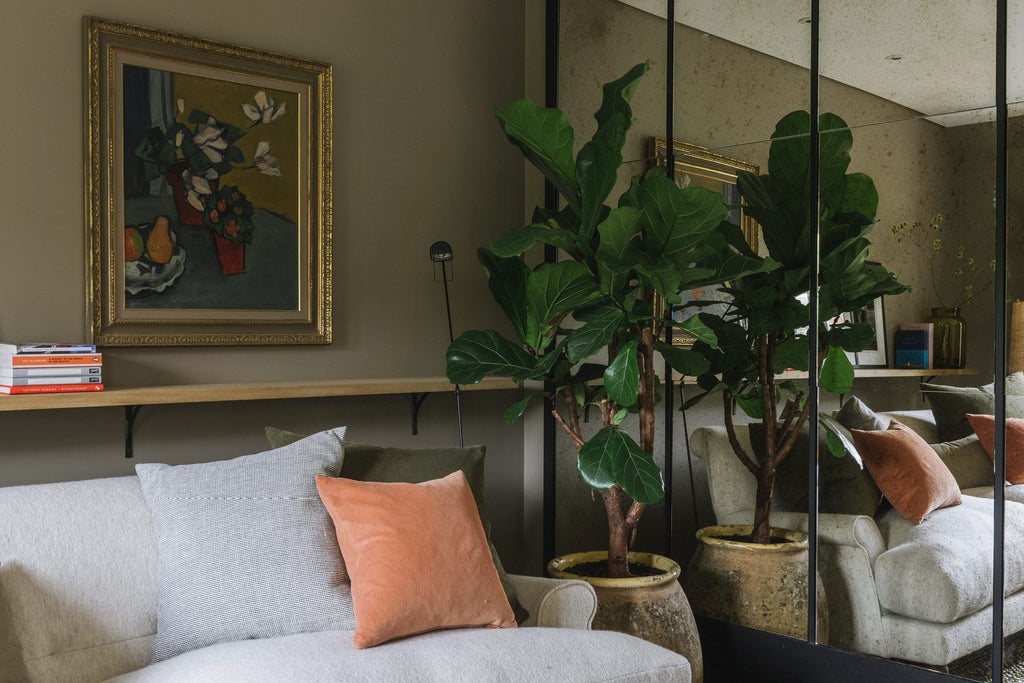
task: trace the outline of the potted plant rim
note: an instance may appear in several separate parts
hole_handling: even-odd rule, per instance
[[[633,122],[630,99],[649,65],[637,64],[622,77],[605,85],[594,134],[573,157],[575,133],[563,112],[520,99],[496,114],[506,136],[557,190],[565,206],[557,211],[536,210],[530,225],[503,234],[478,252],[493,296],[511,323],[514,339],[493,330],[469,330],[458,337],[447,350],[447,376],[455,384],[474,383],[489,375],[543,381],[546,390],[530,394],[505,412],[505,422],[517,421],[532,400],[546,400],[551,414],[577,449],[577,472],[602,502],[608,527],[608,547],[599,565],[607,580],[630,581],[630,561],[641,559],[631,551],[645,507],[664,498],[664,480],[653,455],[658,381],[655,363],[659,355],[684,374],[701,374],[709,367],[703,355],[662,342],[667,326],[676,326],[714,345],[714,337],[696,315],[681,323],[670,319],[667,308],[682,300],[678,292],[723,283],[764,266],[764,260],[736,249],[743,236],[724,222],[728,211],[720,195],[699,187],[680,188],[658,167],[635,177],[613,207],[606,203],[617,179],[626,134]],[[525,253],[537,244],[553,245],[561,252],[559,260],[530,267]],[[600,428],[586,431],[581,416],[589,405],[600,414]],[[678,564],[667,582],[677,585]],[[691,624],[693,615],[680,597]]]
[[[745,254],[750,258],[761,258],[767,265],[732,280],[724,287],[729,306],[720,313],[698,312],[699,320],[713,332],[718,341],[714,346],[698,340],[693,349],[707,359],[707,370],[697,376],[699,392],[685,403],[684,409],[717,394],[721,400],[723,421],[732,450],[757,482],[752,522],[749,526],[713,527],[699,531],[700,544],[684,582],[699,614],[717,613],[723,604],[742,603],[761,613],[793,607],[793,635],[803,635],[806,622],[807,568],[805,534],[771,527],[772,504],[779,467],[801,439],[808,440],[807,423],[811,417],[805,387],[779,376],[788,370],[815,372],[823,389],[840,395],[851,391],[855,373],[847,352],[862,351],[874,342],[876,332],[867,321],[854,322],[842,314],[869,306],[876,298],[908,290],[883,265],[867,260],[870,243],[866,236],[875,225],[878,195],[872,179],[863,173],[848,173],[852,135],[844,120],[833,114],[822,114],[819,120],[820,137],[819,198],[810,196],[810,114],[797,110],[780,119],[772,136],[767,175],[739,174],[738,189],[748,213],[759,223],[767,255]],[[752,600],[731,600],[717,591],[728,584],[717,571],[738,575],[736,566],[710,567],[733,548],[743,548],[735,555],[755,563],[748,579],[736,579],[763,600],[774,599],[777,607],[762,609]],[[820,250],[816,316],[817,350],[809,349],[811,268],[816,246]],[[760,428],[750,431],[755,452],[749,451],[737,436],[734,414],[737,407]],[[839,457],[845,453],[843,437],[833,421],[821,420],[828,452]],[[766,572],[770,557],[780,562],[778,574]],[[803,581],[783,581],[779,578],[803,571]],[[818,207],[817,232],[811,207]],[[786,593],[769,598],[769,593],[782,590]],[[765,551],[755,557],[750,548]]]

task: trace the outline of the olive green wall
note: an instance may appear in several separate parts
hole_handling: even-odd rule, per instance
[[[437,239],[451,242],[455,256],[451,297],[455,330],[500,325],[500,315],[489,295],[474,251],[501,231],[523,222],[524,166],[493,120],[492,108],[523,96],[527,3],[466,0],[420,3],[373,0],[305,0],[289,3],[181,0],[174,3],[141,3],[128,0],[41,0],[9,8],[0,27],[0,89],[7,101],[0,134],[0,185],[5,207],[0,225],[0,340],[80,340],[86,335],[83,198],[83,15],[91,15],[328,62],[334,65],[334,343],[330,346],[105,349],[105,380],[110,387],[243,381],[443,375],[448,334],[442,286],[435,283],[427,248]],[[136,425],[137,461],[183,462],[228,457],[263,448],[262,427],[266,422],[306,431],[346,423],[353,441],[430,446],[456,444],[454,398],[449,394],[429,397],[420,418],[421,436],[410,435],[409,400],[406,396],[144,407]],[[133,464],[122,459],[121,410],[108,408],[23,414],[0,413],[0,485],[131,473]],[[504,427],[500,411],[517,399],[515,391],[465,393],[466,442],[488,444],[488,488],[497,542],[511,568],[520,568],[523,544],[523,439],[521,426]]]

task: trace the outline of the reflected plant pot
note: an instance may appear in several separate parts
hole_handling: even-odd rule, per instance
[[[245,272],[245,251],[246,243],[243,241],[236,243],[215,232],[213,234],[215,241],[218,258],[221,266],[222,273],[226,275],[241,273]]]

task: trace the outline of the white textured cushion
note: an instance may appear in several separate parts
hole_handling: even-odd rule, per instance
[[[395,681],[404,683],[499,682],[535,683],[545,681],[596,683],[601,681],[686,683],[690,681],[689,661],[676,653],[631,636],[615,632],[568,629],[530,628],[526,629],[464,629],[435,632],[391,642],[375,648],[355,650],[351,631],[333,631],[227,643],[196,650],[112,680],[118,683],[284,683]]]
[[[344,427],[315,434],[282,448],[225,461],[175,466],[141,463],[136,468],[152,517],[157,540],[159,601],[154,661],[166,659],[182,652],[220,642],[355,626],[351,595],[331,521],[318,496],[315,484],[315,475],[337,476],[342,465]]]
[[[19,680],[19,673],[34,681],[97,681],[150,661],[152,636],[156,629],[156,551],[149,515],[135,476],[0,488],[0,602],[7,618],[0,617],[0,680]]]
[[[964,495],[962,505],[934,511],[922,524],[914,525],[891,509],[878,519],[878,525],[889,549],[878,557],[875,563],[875,579],[879,601],[884,610],[920,620],[939,623],[951,623],[992,604],[993,550],[992,501]],[[1005,594],[1012,594],[1024,587],[1024,505],[1008,502],[1006,506],[1005,542]]]

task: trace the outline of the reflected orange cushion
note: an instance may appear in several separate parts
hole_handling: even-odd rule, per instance
[[[873,479],[894,508],[909,521],[919,525],[932,510],[961,504],[962,500],[957,483],[951,472],[925,440],[906,426],[894,420],[886,431],[851,430],[856,447]]]
[[[443,478],[418,484],[365,482],[317,475],[318,492],[334,522],[339,545],[351,579],[356,625],[354,644],[357,648],[371,647],[397,638],[445,628],[476,627],[513,627],[517,625],[493,563],[474,499],[463,472],[457,471]]]
[[[1005,450],[1006,478],[1011,484],[1017,484],[1024,483],[1024,419],[1014,418],[1006,418]],[[993,415],[967,414],[967,418],[985,451],[994,459],[995,419]]]

